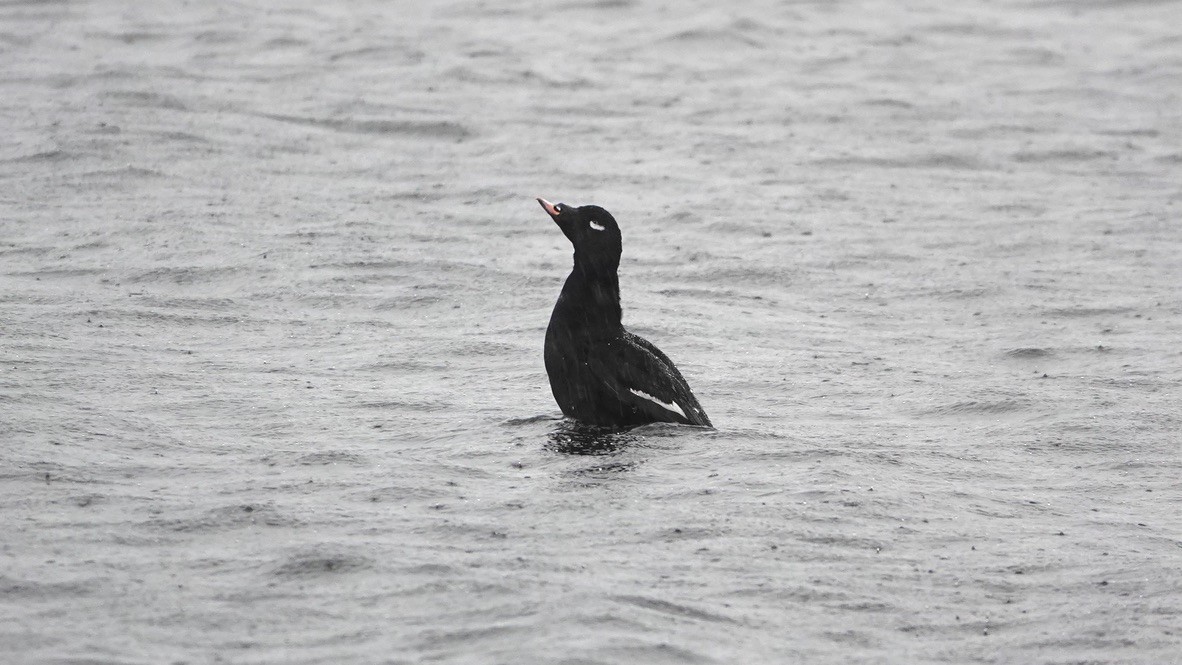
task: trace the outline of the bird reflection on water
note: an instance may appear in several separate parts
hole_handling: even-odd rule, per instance
[[[597,475],[607,472],[611,473],[629,471],[643,463],[643,453],[638,458],[637,451],[663,447],[657,440],[685,435],[689,431],[702,431],[713,434],[713,428],[701,428],[665,423],[654,423],[626,429],[590,425],[571,419],[556,418],[548,414],[531,417],[507,420],[504,424],[508,426],[531,426],[545,422],[550,422],[543,447],[550,452],[565,456],[597,458],[591,466],[574,471],[574,475]],[[530,434],[520,439],[521,445],[525,445],[535,434]]]
[[[627,448],[642,441],[644,437],[629,430],[588,425],[577,421],[567,420],[560,423],[549,433],[547,448],[563,454],[574,455],[599,456],[611,455],[621,452]]]

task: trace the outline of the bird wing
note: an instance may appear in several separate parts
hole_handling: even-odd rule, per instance
[[[658,421],[710,426],[710,421],[691,392],[685,380],[670,360],[649,341],[626,331],[623,336],[611,342],[609,357],[595,357],[588,360],[588,367],[594,376],[602,382],[617,399]]]

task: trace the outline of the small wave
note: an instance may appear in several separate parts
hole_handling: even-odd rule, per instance
[[[1140,5],[1147,5],[1170,4],[1176,0],[1044,0],[1032,3],[1031,7],[1061,7],[1068,8],[1073,12],[1088,9],[1117,9]]]
[[[94,312],[110,320],[124,320],[144,322],[154,322],[180,324],[187,326],[207,324],[212,325],[235,325],[243,322],[243,318],[235,315],[225,314],[197,314],[160,311],[148,308],[109,308]]]
[[[884,541],[871,538],[831,533],[829,534],[807,535],[799,535],[799,540],[813,544],[829,546],[845,547],[856,550],[869,551],[881,550],[888,545]],[[861,505],[856,502],[842,502],[849,507],[854,507]]]
[[[911,109],[914,105],[906,101],[890,98],[876,98],[862,102],[865,106],[894,108],[905,109]]]
[[[156,133],[155,135],[165,140],[192,143],[209,143],[209,140],[201,136],[189,132],[179,131],[165,131]]]
[[[309,40],[299,39],[288,36],[282,36],[270,39],[263,43],[263,48],[272,49],[303,48],[310,46]]]
[[[1004,38],[1016,38],[1020,40],[1031,39],[1034,33],[1028,29],[1016,28],[972,22],[962,23],[940,23],[923,27],[926,32],[941,34],[991,37]]]
[[[549,422],[563,419],[563,417],[551,414],[543,414],[534,416],[508,419],[500,423],[504,426],[519,426],[541,422]]]
[[[988,164],[973,156],[948,153],[932,153],[901,157],[876,157],[852,155],[848,156],[824,158],[814,160],[810,163],[820,166],[867,166],[885,168],[941,168],[957,170],[984,170],[990,168]]]
[[[1071,307],[1051,308],[1044,311],[1047,316],[1062,318],[1084,318],[1098,316],[1109,316],[1128,313],[1133,311],[1133,307],[1121,306],[1113,307]]]
[[[146,42],[157,42],[170,39],[171,35],[167,33],[163,33],[140,31],[129,31],[125,32],[89,32],[87,36],[91,38],[107,39],[129,45],[134,45]]]
[[[665,296],[674,297],[684,297],[692,299],[706,299],[728,303],[732,303],[737,300],[766,301],[763,295],[738,292],[728,289],[719,289],[688,287],[671,287],[659,290],[655,293]],[[776,302],[768,300],[766,304],[776,305]]]
[[[1117,157],[1116,153],[1110,151],[1077,149],[1061,149],[1057,150],[1035,151],[1020,151],[1015,153],[1010,157],[1015,161],[1021,163],[1038,163],[1063,162],[1076,163],[1106,158],[1113,159]]]
[[[372,561],[365,557],[347,554],[327,554],[315,552],[307,552],[294,555],[274,569],[272,573],[275,577],[288,578],[307,577],[358,571],[372,567]]]
[[[926,415],[944,416],[989,415],[995,415],[1022,411],[1029,408],[1029,404],[1022,401],[1014,400],[984,401],[969,400],[936,407],[925,411]]]
[[[352,453],[341,451],[323,451],[303,455],[296,460],[297,464],[309,466],[317,466],[343,464],[355,466],[366,466],[366,460],[363,456]]]
[[[1016,215],[1031,215],[1036,216],[1044,214],[1047,210],[1046,206],[1024,203],[1006,203],[986,206],[985,210]]]
[[[940,300],[948,300],[955,301],[976,299],[994,295],[998,290],[993,287],[975,287],[962,289],[960,288],[955,288],[944,290],[934,290],[925,294]]]
[[[316,269],[334,268],[347,269],[359,269],[375,271],[384,271],[406,269],[414,267],[416,264],[409,261],[397,260],[382,260],[366,261],[348,261],[325,263],[314,263],[309,265],[309,268]]]
[[[725,43],[737,44],[757,48],[763,48],[766,43],[756,35],[766,30],[767,26],[755,20],[748,18],[739,18],[717,28],[714,24],[681,30],[660,40],[667,43],[679,43],[689,45],[696,45],[704,43],[714,46]]]
[[[637,4],[635,0],[587,0],[583,1],[570,2],[560,7],[563,10],[573,10],[577,9],[598,10],[605,10],[624,9],[632,7]]]
[[[400,311],[412,308],[430,306],[444,301],[444,298],[440,296],[420,294],[421,295],[405,295],[397,297],[384,298],[375,303],[373,306],[374,311]]]
[[[427,56],[423,51],[416,49],[399,50],[385,46],[368,46],[335,52],[327,58],[332,62],[351,59],[365,59],[382,62],[388,66],[390,62],[402,62],[410,64],[418,64]]]
[[[380,119],[368,120],[317,118],[309,118],[276,114],[261,114],[263,117],[282,122],[316,127],[349,133],[384,135],[398,135],[419,136],[428,138],[461,139],[469,137],[472,133],[466,126],[452,121],[432,121]]]
[[[385,400],[383,401],[371,401],[359,402],[353,405],[358,408],[388,410],[392,412],[404,412],[408,411],[429,413],[446,411],[454,407],[453,405],[437,400],[423,400],[419,401],[403,400]]]
[[[272,507],[264,505],[241,504],[221,507],[207,511],[199,515],[175,518],[157,518],[149,521],[147,525],[166,530],[185,533],[206,533],[261,524],[271,526],[296,526],[298,521],[282,515]]]
[[[1027,359],[1039,359],[1052,356],[1053,352],[1049,349],[1033,347],[1019,347],[1005,352],[1005,355],[1012,358]]]
[[[102,98],[121,102],[127,106],[146,108],[155,108],[185,111],[189,110],[187,106],[180,98],[170,95],[152,92],[138,91],[112,91],[101,94]]]
[[[1155,138],[1160,136],[1160,130],[1149,128],[1128,128],[1126,129],[1095,130],[1095,133],[1099,135],[1121,137],[1134,137]]]
[[[26,598],[36,601],[43,601],[50,598],[75,598],[87,596],[95,591],[99,585],[90,581],[44,582],[18,579],[6,576],[0,574],[0,594],[11,600]]]
[[[105,269],[100,269],[78,268],[79,269],[47,269],[31,271],[22,271],[5,273],[11,276],[17,277],[56,278],[66,278],[92,276],[105,273]]]
[[[56,163],[66,161],[71,161],[77,158],[76,154],[67,152],[59,149],[52,149],[2,160],[3,162],[12,163],[35,163],[39,162],[52,163]]]
[[[233,309],[239,305],[234,299],[222,297],[161,297],[153,295],[146,295],[138,301],[146,305],[168,309],[192,309],[210,311],[224,311]]]
[[[638,607],[674,616],[709,622],[733,624],[738,623],[729,617],[689,606],[659,599],[635,595],[619,595],[614,597],[614,600]]]
[[[176,284],[182,284],[203,283],[211,281],[217,277],[230,275],[236,272],[235,268],[219,267],[179,266],[175,267],[160,267],[130,275],[124,281],[135,284],[168,282]]]
[[[89,171],[79,174],[82,178],[111,177],[115,177],[122,178],[126,176],[145,177],[163,177],[166,175],[163,171],[135,166],[130,163],[122,167],[110,169],[101,169]]]

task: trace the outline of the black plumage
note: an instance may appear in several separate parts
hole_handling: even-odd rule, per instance
[[[555,205],[539,197],[538,201],[574,246],[574,265],[555,306],[546,332],[544,360],[554,396],[564,415],[589,424],[616,427],[628,427],[655,422],[670,422],[711,427],[711,422],[674,363],[652,343],[628,331],[622,326],[618,270],[622,249],[620,229],[612,216],[602,207]]]

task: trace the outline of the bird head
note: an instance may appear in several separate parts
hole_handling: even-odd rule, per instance
[[[622,250],[622,240],[620,230],[615,220],[609,212],[599,206],[591,205],[576,207],[561,203],[553,204],[543,198],[537,198],[539,203],[551,217],[574,246],[576,264],[583,262],[589,265],[614,268],[618,266]]]

